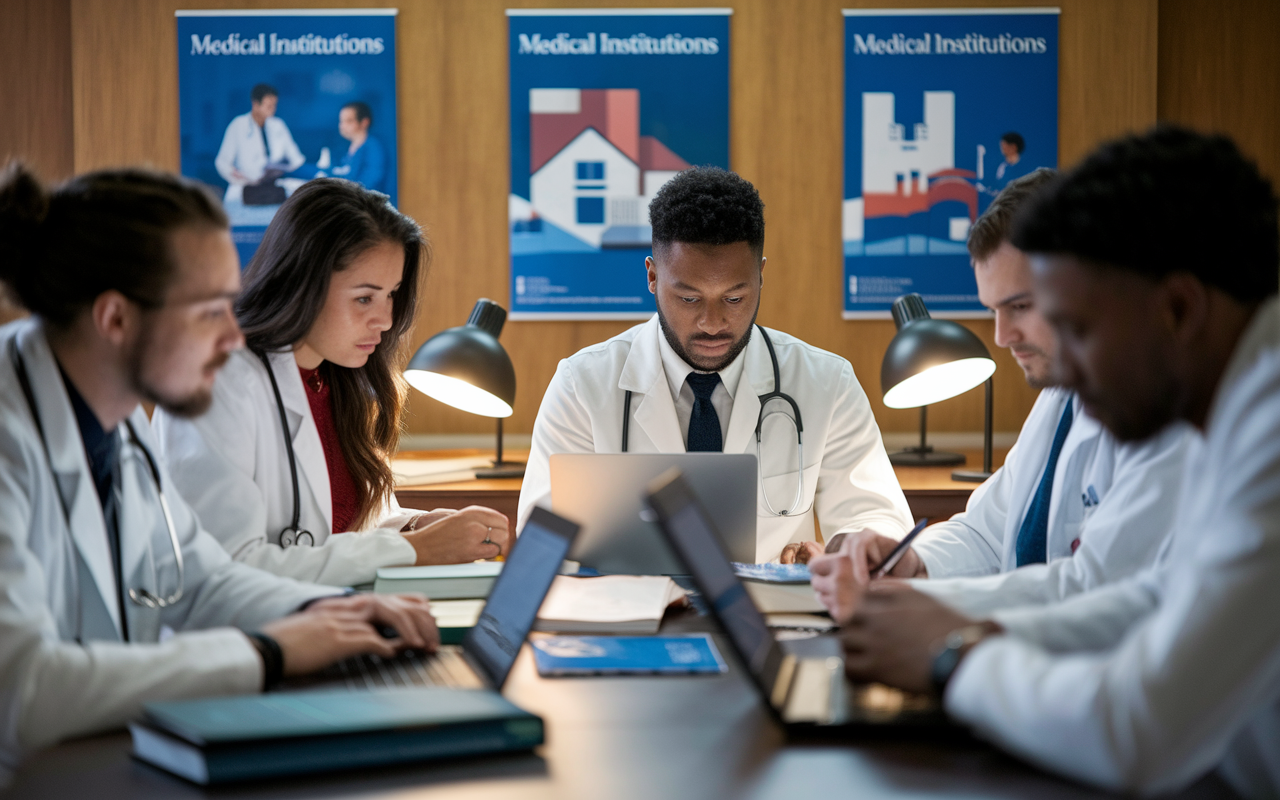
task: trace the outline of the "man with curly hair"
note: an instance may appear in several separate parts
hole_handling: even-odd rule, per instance
[[[519,504],[521,522],[535,505],[550,503],[549,456],[556,453],[674,453],[704,451],[756,454],[761,397],[779,389],[796,400],[803,427],[803,449],[798,448],[793,408],[779,398],[768,399],[761,431],[756,561],[804,562],[823,550],[815,540],[815,516],[824,538],[867,529],[899,540],[911,526],[910,512],[888,459],[868,401],[848,361],[784,333],[756,325],[764,276],[764,206],[752,184],[732,172],[701,166],[680,173],[660,190],[650,206],[654,254],[645,261],[649,289],[656,297],[657,313],[652,319],[561,361],[544,397],[535,425],[531,452]],[[771,350],[777,359],[777,386]]]

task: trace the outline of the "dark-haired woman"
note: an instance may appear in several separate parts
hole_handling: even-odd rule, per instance
[[[404,340],[413,324],[421,268],[427,246],[416,223],[390,206],[385,196],[345,180],[315,179],[299,189],[281,206],[247,270],[236,312],[247,346],[233,354],[216,383],[210,412],[193,420],[158,411],[153,421],[178,489],[235,559],[278,574],[334,585],[369,583],[379,567],[465,562],[499,555],[506,550],[508,521],[501,513],[480,507],[427,513],[402,510],[395,501],[389,459],[397,445],[405,393],[401,370]]]

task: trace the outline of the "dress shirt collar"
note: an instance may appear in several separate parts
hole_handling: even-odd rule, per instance
[[[695,370],[671,347],[660,324],[658,332],[659,348],[663,367],[670,389],[673,401],[677,400],[689,374]],[[736,396],[736,390],[744,369],[746,348],[744,348],[729,365],[719,372],[722,383],[730,399]]]

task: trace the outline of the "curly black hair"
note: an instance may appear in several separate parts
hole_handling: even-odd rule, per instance
[[[1277,198],[1271,185],[1226,136],[1201,134],[1175,126],[1161,126],[1145,134],[1128,136],[1102,145],[1079,165],[1040,192],[1015,218],[1011,242],[1025,252],[1070,254],[1102,266],[1127,270],[1157,280],[1182,271],[1244,303],[1255,303],[1277,293],[1280,280],[1280,239],[1278,235]]]
[[[650,204],[649,211],[654,252],[660,255],[665,248],[674,243],[721,245],[747,241],[758,259],[763,253],[765,227],[764,220],[764,205],[753,185],[738,175],[717,167],[701,166],[682,171],[662,187]]]

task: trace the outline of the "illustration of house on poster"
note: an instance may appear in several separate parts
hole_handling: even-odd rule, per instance
[[[699,10],[694,13],[668,9],[653,13],[642,10],[552,11],[545,10],[509,11],[511,47],[512,190],[509,196],[509,230],[511,250],[511,318],[516,319],[645,319],[655,311],[643,268],[652,244],[647,207],[663,184],[694,163],[728,167],[728,29],[726,12]]]
[[[641,136],[639,121],[640,95],[636,89],[534,89],[530,90],[530,199],[523,226],[530,234],[538,227],[548,234],[553,227],[595,248],[648,248],[651,243],[647,207],[661,186],[690,165],[653,136]]]
[[[843,230],[845,318],[887,317],[893,300],[905,293],[920,292],[933,314],[955,317],[987,315],[979,300],[966,245],[970,227],[1003,186],[1038,167],[1057,166],[1057,8],[1003,9],[845,10],[845,144]]]

